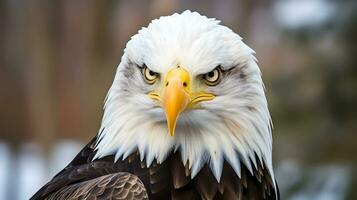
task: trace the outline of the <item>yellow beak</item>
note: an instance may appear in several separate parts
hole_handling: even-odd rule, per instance
[[[184,69],[179,67],[169,71],[164,82],[164,89],[162,101],[162,104],[165,111],[167,122],[169,133],[173,137],[178,118],[181,112],[184,111],[190,102],[189,87],[190,82],[190,78],[188,72]]]
[[[169,71],[166,75],[163,82],[163,89],[161,92],[157,92],[153,91],[148,93],[149,97],[160,102],[165,112],[169,134],[172,136],[174,135],[177,121],[180,115],[185,109],[190,108],[195,108],[196,104],[200,102],[214,99],[215,95],[208,93],[202,91],[199,86],[193,87],[190,82],[191,81],[189,73],[181,67],[177,67]]]

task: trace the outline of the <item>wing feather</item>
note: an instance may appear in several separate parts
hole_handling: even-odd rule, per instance
[[[86,181],[74,184],[64,187],[48,196],[46,199],[50,200],[69,199],[67,200],[86,199],[109,200],[109,199],[124,200],[144,200],[149,198],[144,185],[137,176],[124,172],[118,172],[120,173],[110,174]]]

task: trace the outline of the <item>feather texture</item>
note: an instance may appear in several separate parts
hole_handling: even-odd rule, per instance
[[[53,200],[68,199],[148,199],[196,199],[278,199],[274,191],[276,187],[268,171],[263,167],[262,163],[258,163],[259,168],[255,170],[253,175],[243,166],[241,173],[241,177],[238,177],[229,163],[225,162],[223,166],[221,182],[217,182],[209,166],[205,165],[196,177],[192,179],[186,172],[186,166],[181,162],[179,153],[172,154],[161,164],[154,164],[148,168],[145,165],[141,167],[140,155],[135,152],[126,159],[114,162],[114,155],[104,157],[104,158],[92,160],[96,152],[94,148],[95,138],[74,158],[72,162],[34,195],[31,200],[49,199]]]
[[[83,199],[91,199],[95,200],[99,199],[106,200],[114,199],[119,200],[144,200],[148,198],[145,187],[138,177],[128,173],[122,172],[118,172],[120,173],[111,174],[98,177],[90,180],[77,183],[66,186],[55,192],[49,195],[46,199],[51,200],[55,200],[66,199],[70,200]]]

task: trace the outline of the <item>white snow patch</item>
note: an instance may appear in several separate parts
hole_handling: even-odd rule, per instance
[[[33,143],[29,143],[21,146],[17,163],[18,171],[18,185],[17,196],[19,200],[23,200],[28,199],[41,187],[46,180],[46,171],[44,157],[41,150],[39,146]]]
[[[11,160],[10,151],[8,145],[1,141],[0,142],[0,199],[6,199],[8,186],[9,174],[11,165]]]

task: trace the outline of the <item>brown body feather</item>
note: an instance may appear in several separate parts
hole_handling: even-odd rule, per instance
[[[114,156],[107,156],[100,159],[93,160],[95,153],[94,146],[97,138],[94,138],[74,159],[67,167],[60,172],[48,183],[33,196],[30,200],[51,199],[147,199],[182,199],[186,200],[195,199],[237,199],[242,200],[277,199],[278,192],[275,192],[274,182],[263,164],[259,163],[252,175],[242,163],[241,179],[240,179],[226,161],[224,164],[221,181],[217,182],[208,166],[204,166],[195,178],[191,179],[188,165],[182,164],[179,153],[173,153],[161,164],[154,163],[148,168],[141,162],[139,154],[135,153],[124,160],[119,160],[114,163]]]

